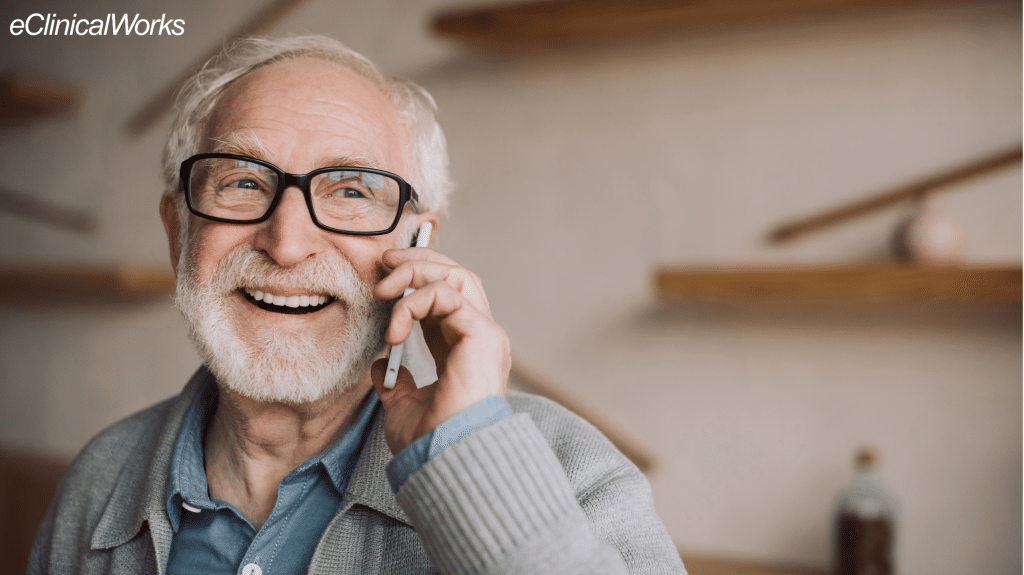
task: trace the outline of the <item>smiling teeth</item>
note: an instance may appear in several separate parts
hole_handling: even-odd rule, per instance
[[[324,295],[277,296],[257,290],[247,288],[243,288],[246,293],[257,301],[261,301],[274,305],[294,308],[303,307],[317,306],[325,304],[328,300],[328,296]]]

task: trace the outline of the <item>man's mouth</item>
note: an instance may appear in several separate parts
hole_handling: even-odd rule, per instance
[[[278,313],[291,314],[302,314],[311,313],[321,310],[334,301],[334,297],[324,294],[310,294],[285,296],[281,295],[274,295],[250,288],[241,288],[241,292],[246,300],[262,309]]]

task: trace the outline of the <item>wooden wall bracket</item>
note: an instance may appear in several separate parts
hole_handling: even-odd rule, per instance
[[[768,234],[769,241],[775,243],[783,242],[814,231],[833,226],[851,219],[865,215],[881,209],[937,191],[944,191],[954,185],[1021,161],[1022,155],[1022,146],[1018,146],[1000,151],[987,156],[888,190],[882,191],[860,200],[855,201],[780,225]]]
[[[83,234],[92,233],[96,227],[95,217],[90,213],[65,207],[44,201],[27,194],[6,189],[0,188],[0,211],[10,214],[49,224],[67,230]]]
[[[650,450],[632,438],[565,389],[513,358],[511,377],[524,385],[527,390],[552,400],[573,412],[589,422],[606,436],[614,445],[642,471],[646,473],[654,469],[656,457]]]

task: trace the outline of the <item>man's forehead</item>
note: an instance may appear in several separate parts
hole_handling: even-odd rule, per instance
[[[276,63],[257,69],[239,79],[220,96],[206,123],[203,150],[251,156],[271,162],[280,161],[278,156],[282,142],[292,144],[298,135],[314,133],[316,141],[303,138],[302,144],[315,159],[316,167],[343,165],[389,169],[386,158],[376,156],[399,149],[402,135],[395,106],[374,83],[338,63],[311,58],[301,58]],[[353,146],[354,141],[364,146]]]

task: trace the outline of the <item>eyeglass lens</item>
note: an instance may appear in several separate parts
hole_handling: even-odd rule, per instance
[[[316,219],[323,225],[341,230],[365,232],[385,230],[391,226],[397,216],[401,196],[399,182],[385,175],[345,168],[339,168],[317,174],[310,182],[310,194]],[[202,214],[223,219],[241,221],[258,219],[264,216],[270,208],[279,186],[279,176],[277,172],[258,163],[232,158],[206,158],[198,161],[192,166],[188,190],[194,208]]]

